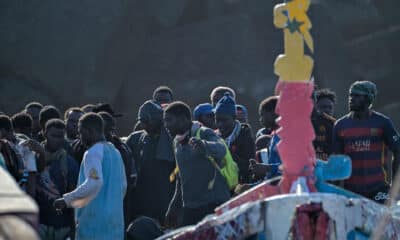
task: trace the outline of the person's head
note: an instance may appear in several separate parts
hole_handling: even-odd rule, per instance
[[[255,142],[256,147],[256,151],[259,151],[260,150],[268,147],[270,143],[271,137],[270,135],[262,135],[258,137]]]
[[[367,111],[372,105],[376,97],[377,93],[377,89],[376,85],[372,82],[368,81],[355,81],[351,86],[349,90],[349,110],[351,111],[358,112]]]
[[[243,123],[247,123],[248,121],[248,111],[246,107],[242,105],[237,104],[236,107],[236,117],[239,122]]]
[[[225,93],[229,93],[229,94],[234,100],[236,99],[236,95],[235,91],[231,88],[224,86],[219,86],[215,88],[214,88],[211,93],[210,98],[212,104],[215,108],[216,105],[219,101],[224,95]]]
[[[186,103],[179,101],[177,101],[172,103],[167,106],[164,112],[164,124],[166,129],[167,129],[171,136],[175,136],[178,134],[183,134],[190,129],[192,123],[191,112],[190,108]]]
[[[115,120],[112,115],[107,112],[100,112],[97,114],[99,114],[103,121],[104,125],[104,134],[107,140],[109,140],[115,135],[116,129],[116,124]]]
[[[59,110],[55,107],[51,105],[49,105],[44,107],[43,107],[39,114],[39,122],[42,130],[45,130],[45,126],[48,120],[49,121],[51,119],[61,119],[61,115]]]
[[[25,134],[25,135],[30,137],[32,134],[32,117],[28,114],[24,112],[21,112],[14,115],[11,120],[12,120],[12,124],[15,132]]]
[[[153,100],[157,103],[161,105],[171,103],[173,100],[173,92],[169,87],[165,86],[160,86],[156,88],[153,93]]]
[[[46,141],[46,146],[47,150],[51,152],[55,152],[62,148],[63,148],[64,144],[65,128],[65,122],[60,119],[50,119],[50,120],[46,122],[44,134]]]
[[[10,118],[6,115],[0,115],[0,139],[8,139],[13,132],[12,123]]]
[[[220,99],[220,100],[216,105],[214,110],[215,112],[216,125],[222,136],[222,137],[226,137],[230,135],[233,130],[235,126],[236,114],[236,106],[235,101],[228,92]]]
[[[25,110],[24,111],[31,116],[32,120],[32,131],[35,133],[39,132],[41,129],[39,121],[39,114],[43,107],[43,105],[37,102],[31,102],[25,106]]]
[[[206,127],[213,129],[217,128],[216,127],[215,120],[215,115],[213,111],[213,107],[211,104],[207,103],[205,103],[197,105],[193,111],[193,119],[200,122],[201,123]]]
[[[83,106],[82,105],[81,109],[84,113],[88,113],[93,112],[93,109],[97,106],[93,104],[87,104]]]
[[[277,115],[275,111],[276,107],[279,97],[277,96],[270,96],[262,101],[259,106],[259,108],[260,124],[266,128],[271,129],[275,129],[277,126],[276,120],[279,116]]]
[[[85,113],[80,119],[78,125],[78,130],[80,135],[81,143],[87,147],[89,147],[98,142],[104,140],[104,124],[102,119],[99,114],[93,113]]]
[[[80,108],[76,107],[72,107],[68,109],[67,109],[64,114],[64,120],[66,124],[66,134],[69,139],[77,139],[78,137],[78,123],[80,118],[84,113]]]
[[[334,112],[334,106],[336,102],[336,96],[335,92],[334,92],[329,89],[320,89],[315,92],[315,106],[317,110],[321,113],[325,113],[331,116],[333,116]]]
[[[142,129],[143,129],[150,135],[154,135],[160,133],[163,123],[163,110],[159,104],[158,104],[153,100],[148,100],[139,108],[138,115],[138,119],[136,119],[140,122]]]

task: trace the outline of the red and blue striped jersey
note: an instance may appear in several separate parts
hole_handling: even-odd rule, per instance
[[[352,161],[352,174],[350,178],[344,181],[344,187],[349,190],[363,195],[367,194],[385,186],[390,186],[390,180],[388,176],[387,170],[391,171],[391,164],[387,163],[387,147],[391,150],[396,148],[399,143],[399,135],[395,129],[391,120],[382,114],[372,111],[369,118],[361,120],[353,118],[351,113],[336,121],[333,131],[333,152],[337,154],[345,154],[351,157]],[[389,169],[386,168],[389,165]]]

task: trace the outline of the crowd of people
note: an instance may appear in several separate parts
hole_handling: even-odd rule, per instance
[[[248,112],[246,107],[237,103],[235,91],[231,88],[223,86],[216,87],[210,94],[210,102],[197,105],[193,110],[184,102],[175,100],[174,92],[164,85],[155,90],[151,99],[144,102],[139,109],[132,133],[125,137],[117,136],[117,119],[122,115],[115,112],[110,104],[101,103],[68,108],[63,116],[57,107],[34,102],[28,103],[22,111],[12,116],[0,113],[0,166],[7,170],[23,190],[34,199],[39,207],[39,220],[38,233],[42,239],[152,239],[163,234],[164,230],[194,224],[232,197],[266,180],[279,177],[281,173],[281,161],[277,147],[279,140],[276,108],[280,96],[269,96],[260,103],[258,113],[262,128],[257,131],[248,123]],[[352,174],[349,179],[336,183],[346,189],[381,203],[388,199],[392,178],[396,173],[399,164],[400,144],[399,135],[390,119],[371,109],[377,94],[376,84],[368,81],[356,81],[349,88],[349,113],[336,120],[335,113],[336,94],[328,89],[316,89],[313,94],[314,110],[310,118],[315,130],[314,147],[318,158],[326,162],[331,154],[347,154],[352,162]],[[227,157],[232,158],[238,168],[238,185],[232,188],[220,170]]]

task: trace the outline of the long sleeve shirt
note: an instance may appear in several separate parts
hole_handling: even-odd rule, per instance
[[[101,164],[103,157],[103,150],[101,145],[95,145],[92,149],[84,154],[83,161],[82,165],[84,169],[84,175],[86,180],[72,192],[64,194],[64,198],[67,204],[67,206],[75,208],[81,208],[87,205],[92,199],[96,197],[101,188],[103,184],[102,164]]]

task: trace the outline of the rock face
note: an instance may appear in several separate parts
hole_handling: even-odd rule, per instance
[[[279,1],[249,0],[154,0],[76,1],[46,0],[38,2],[15,0],[0,3],[0,110],[11,114],[19,110],[28,102],[32,100],[55,104],[63,108],[97,101],[110,102],[119,111],[125,113],[125,117],[119,120],[122,133],[127,134],[132,127],[139,105],[151,97],[152,89],[161,84],[173,87],[177,99],[184,99],[193,107],[198,103],[207,101],[211,89],[217,85],[230,85],[238,91],[238,101],[249,108],[251,121],[257,129],[257,109],[259,101],[272,94],[277,79],[273,72],[273,63],[277,55],[282,52],[282,33],[272,26],[272,8]],[[313,23],[312,32],[315,44],[315,82],[322,87],[329,87],[338,92],[337,116],[346,112],[347,89],[352,81],[363,78],[375,81],[378,85],[380,94],[376,104],[379,110],[400,101],[396,94],[396,78],[399,73],[400,51],[396,40],[400,39],[400,22],[394,10],[400,8],[400,1],[392,0],[350,1],[339,0],[335,1],[314,1],[309,12]]]

